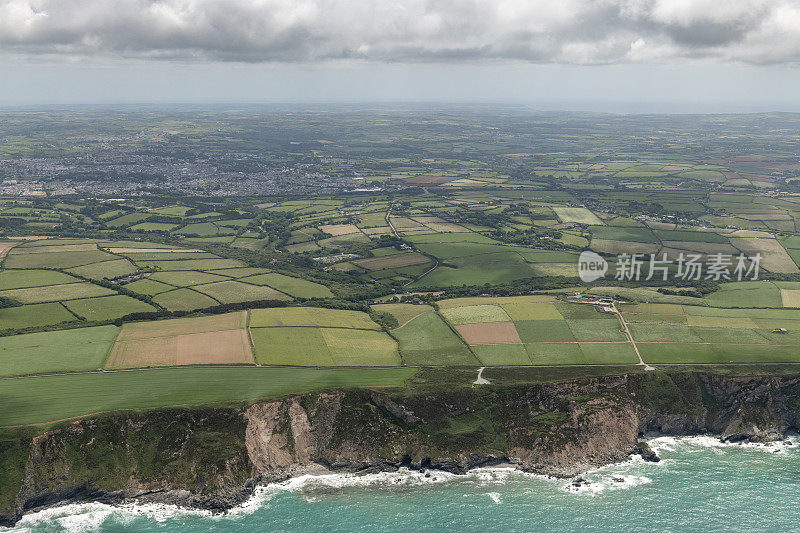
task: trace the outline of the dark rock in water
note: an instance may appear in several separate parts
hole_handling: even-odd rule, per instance
[[[578,488],[584,485],[588,485],[589,483],[586,479],[580,476],[579,476],[574,479],[573,480],[571,484],[573,488]]]
[[[644,441],[639,441],[636,445],[632,453],[634,455],[640,455],[645,461],[650,462],[659,462],[660,460],[656,452],[652,450],[648,443]]]

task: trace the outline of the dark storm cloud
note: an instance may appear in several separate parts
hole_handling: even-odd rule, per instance
[[[0,0],[0,49],[4,54],[109,58],[121,57],[168,60],[264,62],[319,62],[341,59],[393,62],[472,62],[486,60],[518,60],[541,63],[594,64],[669,61],[684,58],[709,58],[750,63],[797,63],[800,59],[800,5],[790,0],[295,0]]]

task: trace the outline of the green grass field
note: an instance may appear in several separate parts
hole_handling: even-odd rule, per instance
[[[130,227],[133,231],[169,231],[177,227],[179,225],[170,223],[147,222],[143,222]]]
[[[586,208],[578,207],[554,207],[553,210],[562,222],[567,223],[574,223],[590,225],[596,225],[600,226],[604,224],[596,215]]]
[[[103,279],[112,279],[134,273],[139,269],[126,259],[115,260],[100,262],[72,268],[67,271],[86,278],[98,280]]]
[[[60,372],[94,370],[100,368],[120,329],[112,325],[69,330],[37,333],[6,337],[0,337],[0,376],[11,376]]]
[[[318,369],[246,367],[209,367],[203,368],[177,368],[7,379],[0,380],[0,395],[5,406],[0,412],[0,426],[42,423],[100,412],[121,409],[142,409],[176,405],[194,405],[210,403],[244,402],[264,398],[273,398],[288,394],[345,387],[398,386],[415,373],[415,369],[399,368]]]
[[[173,231],[175,233],[183,235],[204,237],[213,236],[232,235],[236,233],[236,230],[228,227],[219,226],[215,223],[207,222],[202,223],[194,223],[180,228]]]
[[[379,326],[369,318],[367,314],[359,311],[339,310],[310,307],[292,307],[288,308],[255,309],[250,312],[250,328],[268,327],[299,326],[353,328],[379,330]]]
[[[450,366],[475,365],[480,363],[460,339],[444,322],[436,313],[428,312],[418,316],[402,327],[391,332],[392,336],[398,341],[400,350],[404,363],[408,365],[433,366],[446,365]]]
[[[103,261],[116,259],[117,257],[102,251],[96,250],[91,251],[72,251],[45,253],[41,253],[9,254],[6,258],[4,264],[5,268],[33,269],[38,268],[69,268]]]
[[[151,296],[174,289],[174,287],[170,285],[149,279],[141,279],[124,285],[124,288],[128,290],[133,291],[139,294],[149,295]]]
[[[194,290],[207,295],[222,303],[227,303],[242,302],[264,300],[289,300],[292,298],[270,287],[254,285],[248,284],[233,280],[229,280],[208,284],[192,286]]]
[[[565,320],[523,320],[521,321],[515,321],[516,328],[523,343],[558,342],[572,342],[576,340],[569,326]]]
[[[256,359],[259,364],[272,365],[315,366],[395,366],[401,364],[395,341],[383,332],[341,328],[287,327],[271,327],[250,329],[254,345]]]
[[[505,303],[501,305],[511,319],[516,322],[523,320],[542,320],[546,321],[555,320],[561,320],[564,318],[553,303]]]
[[[625,335],[620,331],[621,327],[617,319],[596,320],[588,319],[584,320],[578,319],[570,319],[567,323],[575,339],[579,341],[604,341],[608,342],[615,341],[622,341],[626,340]]]
[[[420,314],[432,311],[433,307],[426,305],[420,305],[401,303],[391,303],[389,304],[380,304],[372,305],[371,307],[375,312],[389,313],[397,319],[399,325],[403,324]]]
[[[190,271],[171,271],[167,272],[156,272],[150,276],[150,279],[178,287],[183,287],[202,284],[212,283],[218,281],[224,281],[230,278],[223,276],[206,272]]]
[[[77,315],[84,318],[89,321],[98,321],[113,320],[131,313],[154,311],[157,309],[152,306],[139,300],[123,295],[114,295],[95,298],[91,298],[71,300],[64,302],[68,309]]]
[[[0,296],[6,297],[24,303],[40,303],[44,302],[101,296],[115,295],[115,291],[101,286],[86,282],[73,283],[27,288],[0,291]]]
[[[0,290],[4,290],[31,287],[36,287],[59,284],[70,283],[78,281],[76,278],[57,271],[39,270],[5,270],[0,272]]]
[[[164,271],[183,270],[208,270],[240,267],[244,265],[240,262],[233,259],[221,259],[208,258],[204,259],[166,260],[133,260],[137,265],[144,268],[153,268]]]
[[[67,322],[79,320],[60,303],[43,303],[0,309],[0,330],[47,326]]]
[[[298,278],[287,276],[277,273],[267,273],[249,277],[239,278],[242,282],[260,285],[266,285],[294,297],[307,298],[324,298],[333,297],[333,293],[328,288],[323,285]]]
[[[756,363],[800,362],[800,350],[795,346],[760,345],[754,346],[741,346],[718,344],[684,344],[672,343],[652,344],[636,343],[645,362],[655,364],[676,363],[741,363],[745,362]]]
[[[614,227],[599,227],[591,229],[593,236],[600,239],[631,242],[644,243],[654,243],[659,240],[651,230],[644,228]]]
[[[705,296],[705,300],[708,305],[714,307],[770,307],[779,308],[783,306],[780,290],[773,282],[767,281],[731,283],[721,284],[719,290]]]
[[[154,302],[168,310],[173,311],[185,311],[210,307],[218,305],[220,303],[208,296],[187,288],[179,289],[161,293],[153,297]]]
[[[476,305],[472,306],[468,306],[445,309],[441,310],[442,316],[454,325],[460,325],[473,323],[494,322],[510,321],[511,319],[507,313],[500,306],[492,305]]]

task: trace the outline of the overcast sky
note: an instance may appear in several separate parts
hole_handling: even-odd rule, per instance
[[[147,0],[0,0],[0,104],[103,102],[440,101],[522,102],[544,109],[588,109],[622,111],[664,111],[785,110],[800,111],[800,0]]]

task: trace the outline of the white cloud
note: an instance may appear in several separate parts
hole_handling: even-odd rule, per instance
[[[197,61],[314,62],[353,58],[375,61],[418,62],[467,62],[503,60],[581,64],[672,61],[687,58],[713,58],[718,61],[797,64],[800,60],[800,8],[794,0],[517,0],[0,0],[0,51],[5,54],[176,59]]]

